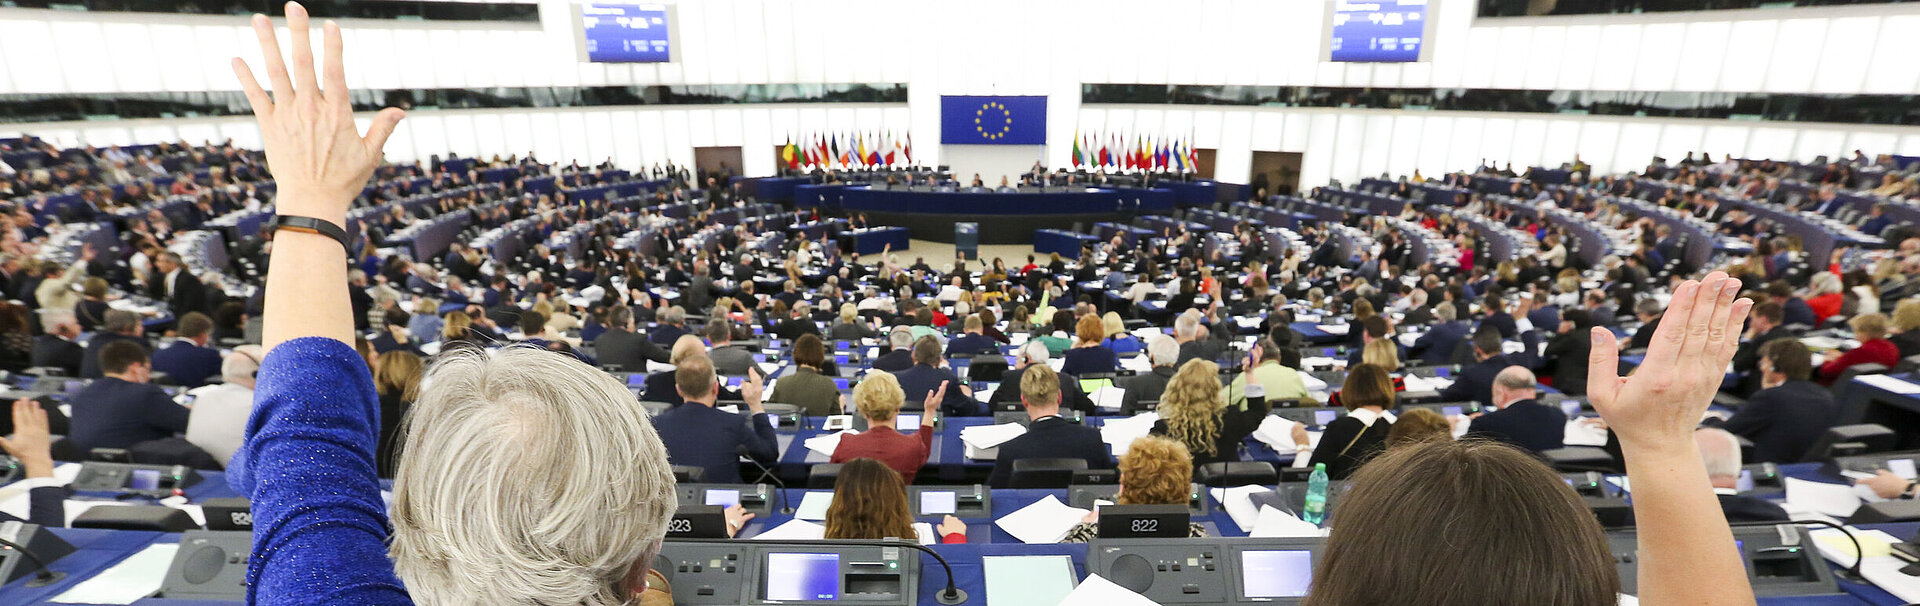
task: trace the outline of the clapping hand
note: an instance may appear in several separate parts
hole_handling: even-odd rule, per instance
[[[1675,289],[1668,308],[1650,344],[1644,361],[1630,377],[1617,376],[1618,350],[1613,333],[1604,327],[1593,327],[1589,369],[1588,398],[1619,437],[1623,446],[1660,450],[1693,444],[1692,434],[1722,382],[1723,375],[1737,347],[1742,325],[1754,303],[1748,299],[1734,299],[1742,283],[1717,270],[1701,281],[1686,281]]]
[[[281,193],[276,203],[281,214],[304,216],[342,223],[348,204],[358,195],[381,160],[381,149],[405,113],[393,107],[382,110],[373,120],[365,136],[357,133],[343,69],[341,33],[337,25],[330,21],[324,24],[325,89],[316,76],[307,11],[295,1],[284,7],[292,44],[292,71],[284,64],[273,25],[265,15],[255,15],[252,24],[261,48],[273,95],[261,87],[247,63],[236,56],[231,63],[259,123],[269,167]]]

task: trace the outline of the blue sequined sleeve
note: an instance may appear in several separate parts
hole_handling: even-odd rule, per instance
[[[396,575],[386,549],[388,521],[376,473],[374,453],[379,425],[377,399],[367,365],[354,349],[330,338],[303,338],[277,345],[264,360],[258,375],[255,406],[248,424],[246,441],[229,466],[229,485],[251,499],[255,531],[248,571],[249,604],[411,604],[411,600]]]

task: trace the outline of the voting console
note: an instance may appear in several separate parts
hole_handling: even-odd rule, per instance
[[[1790,523],[1772,526],[1752,527],[1734,527],[1735,548],[1739,551],[1744,562],[1752,589],[1757,597],[1808,596],[1841,594],[1828,565],[1822,558],[1805,528]],[[1619,573],[1623,593],[1637,595],[1637,534],[1632,531],[1614,531],[1608,533],[1608,539]]]
[[[676,605],[840,604],[905,605],[914,603],[920,581],[920,554],[915,549],[895,544],[848,542],[829,542],[685,541],[667,540],[653,567],[669,580]]]
[[[1086,569],[1091,572],[1162,604],[1299,604],[1311,585],[1313,567],[1323,544],[1323,538],[1183,538],[1175,539],[1099,539],[1088,546]]]

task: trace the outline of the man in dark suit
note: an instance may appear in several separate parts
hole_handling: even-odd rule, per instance
[[[1028,366],[1017,384],[1003,382],[1003,389],[1016,390],[1031,420],[1026,433],[999,446],[995,464],[987,482],[994,488],[1009,488],[1012,477],[1012,465],[1016,460],[1043,458],[1077,458],[1086,460],[1089,469],[1107,469],[1113,466],[1108,447],[1104,442],[1098,429],[1070,422],[1060,416],[1061,394],[1057,388],[1061,379],[1049,368],[1042,364]]]
[[[1496,297],[1488,297],[1484,304],[1489,313],[1480,321],[1480,326],[1492,326],[1498,329],[1503,339],[1515,339],[1518,335],[1517,323],[1514,317],[1506,310],[1504,302]]]
[[[1158,402],[1175,372],[1178,353],[1178,346],[1171,338],[1164,335],[1152,335],[1147,344],[1146,353],[1152,365],[1150,372],[1138,374],[1125,380],[1121,414],[1131,415],[1148,409],[1142,402]]]
[[[1367,345],[1376,340],[1388,338],[1391,328],[1386,318],[1380,315],[1376,315],[1368,318],[1360,323],[1361,345],[1350,350],[1347,360],[1347,367],[1351,368],[1363,363],[1364,353]],[[1396,350],[1400,347],[1396,344]]]
[[[646,372],[646,362],[651,361],[663,364],[669,363],[670,356],[667,350],[647,339],[645,335],[634,332],[634,323],[631,309],[622,305],[611,308],[608,313],[609,329],[598,336],[594,343],[595,352],[601,365],[618,367],[623,372]]]
[[[1450,363],[1453,351],[1462,342],[1469,338],[1470,331],[1466,323],[1456,321],[1456,311],[1451,303],[1442,303],[1434,308],[1435,322],[1414,343],[1408,353],[1421,359],[1422,364],[1432,366],[1446,365]],[[1496,339],[1499,335],[1496,328],[1493,333]]]
[[[54,325],[48,333],[35,338],[30,362],[33,367],[47,367],[60,368],[62,376],[79,377],[85,354],[85,349],[74,341],[79,335],[79,327],[69,319]]]
[[[1642,323],[1641,327],[1632,335],[1627,348],[1644,350],[1650,346],[1653,336],[1658,329],[1661,317],[1664,313],[1664,306],[1657,300],[1650,298],[1645,298],[1635,303],[1635,314]]]
[[[1792,463],[1801,461],[1818,439],[1831,427],[1840,411],[1830,391],[1808,380],[1813,370],[1810,351],[1796,339],[1777,339],[1761,347],[1759,354],[1759,368],[1762,375],[1762,389],[1751,396],[1732,416],[1723,422],[1710,418],[1706,422],[1748,439],[1754,443],[1754,458],[1759,462]]]
[[[913,332],[910,327],[902,326],[896,326],[889,331],[888,338],[890,350],[875,358],[870,365],[871,369],[894,373],[902,372],[912,367],[914,363],[912,350],[913,338]]]
[[[365,271],[358,269],[349,271],[349,297],[354,319],[355,330],[363,333],[371,330],[370,313],[374,305],[373,297],[367,292],[369,285]]]
[[[772,327],[772,331],[775,336],[784,341],[794,340],[805,334],[821,334],[818,325],[811,317],[811,305],[803,301],[792,305],[789,317],[780,321]]]
[[[1476,363],[1466,366],[1457,374],[1453,383],[1439,393],[1442,401],[1475,401],[1485,406],[1493,406],[1492,388],[1496,375],[1513,364],[1502,354],[1502,342],[1496,329],[1488,327],[1474,333],[1471,343]]]
[[[1742,464],[1740,445],[1737,438],[1725,430],[1708,427],[1698,429],[1694,435],[1716,497],[1729,523],[1743,523],[1784,521],[1791,519],[1781,506],[1752,496],[1738,494],[1738,487]]]
[[[682,359],[673,374],[678,394],[686,401],[653,417],[653,422],[673,465],[698,467],[705,470],[705,481],[713,483],[742,483],[739,468],[742,453],[761,462],[774,462],[779,455],[775,431],[761,403],[761,386],[758,371],[751,372],[742,387],[743,396],[749,412],[744,416],[719,410],[714,407],[721,387],[711,362],[704,354]]]
[[[1046,368],[1049,374],[1056,377],[1059,385],[1061,407],[1079,411],[1090,415],[1096,412],[1091,400],[1080,387],[1077,378],[1072,375],[1054,372],[1048,365],[1049,355],[1044,344],[1037,342],[1030,342],[1019,350],[1017,357],[1018,365],[1004,374],[999,386],[989,400],[990,408],[998,410],[998,406],[1019,401],[1021,396],[1020,387],[1029,368]]]
[[[978,415],[980,406],[972,397],[970,388],[949,369],[935,366],[941,362],[942,347],[936,338],[926,336],[915,341],[912,351],[914,365],[906,370],[894,373],[905,395],[905,409],[914,410],[926,399],[927,395],[946,386],[945,395],[940,406],[942,415],[950,417]]]
[[[689,334],[684,325],[686,314],[685,308],[675,305],[659,311],[657,315],[657,324],[649,330],[649,339],[657,345],[670,348],[681,336]]]
[[[133,342],[145,349],[146,341],[143,335],[142,317],[135,312],[122,310],[109,310],[98,330],[90,338],[84,352],[80,374],[81,378],[100,378],[104,375],[101,364],[101,352],[110,344],[119,341]]]
[[[105,374],[71,398],[73,409],[69,439],[84,452],[97,448],[126,448],[142,442],[171,437],[186,430],[190,410],[177,404],[160,388],[148,383],[152,371],[145,346],[134,342],[116,341],[101,349],[99,362]]]
[[[1588,370],[1588,359],[1591,348],[1591,322],[1589,313],[1582,309],[1572,309],[1563,312],[1556,334],[1543,352],[1545,368],[1552,375],[1554,388],[1568,395],[1585,395]]]
[[[172,344],[155,352],[152,361],[153,370],[165,373],[177,385],[189,388],[199,387],[207,384],[207,379],[220,374],[223,360],[218,349],[207,347],[212,327],[211,319],[202,313],[194,312],[181,317],[176,332],[178,339]]]
[[[417,343],[413,342],[408,326],[412,316],[396,307],[385,312],[381,332],[369,342],[377,353],[382,354],[393,351],[406,351],[418,355],[422,355]]]
[[[984,335],[982,320],[979,315],[969,315],[962,321],[963,333],[955,337],[948,342],[946,350],[948,356],[958,355],[997,354],[999,350],[996,341],[990,337]]]
[[[149,295],[155,299],[167,302],[176,318],[192,312],[206,313],[210,311],[208,293],[200,280],[187,270],[182,259],[177,253],[167,252],[154,261],[154,273],[148,281]]]
[[[1765,344],[1774,340],[1793,337],[1792,333],[1784,327],[1784,307],[1777,301],[1770,301],[1753,306],[1750,314],[1745,339],[1738,347],[1732,360],[1732,369],[1742,376],[1736,392],[1741,395],[1749,395],[1761,389],[1762,375],[1758,368],[1760,358],[1759,351]]]
[[[1510,366],[1500,371],[1491,386],[1491,395],[1496,411],[1482,414],[1474,418],[1467,433],[1467,437],[1480,437],[1505,442],[1537,454],[1562,447],[1567,417],[1560,409],[1537,402],[1536,378],[1532,372],[1521,366]]]
[[[751,351],[744,347],[732,343],[732,322],[724,318],[711,319],[702,331],[710,345],[708,354],[718,374],[733,376],[746,374],[749,368],[754,367],[756,362]]]

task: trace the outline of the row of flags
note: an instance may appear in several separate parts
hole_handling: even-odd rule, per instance
[[[1187,172],[1197,171],[1198,152],[1187,139],[1134,135],[1131,142],[1122,134],[1082,134],[1076,131],[1072,151],[1073,165],[1077,168]]]
[[[791,136],[780,150],[780,162],[790,169],[812,168],[839,168],[905,166],[913,164],[913,160],[910,134],[897,134],[887,131],[875,133],[855,132],[802,135],[797,143]]]

